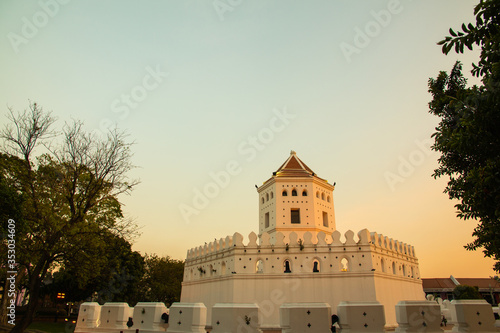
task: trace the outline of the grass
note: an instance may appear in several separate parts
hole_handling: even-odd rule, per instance
[[[69,321],[67,322],[33,322],[28,328],[29,331],[36,332],[59,333],[73,333],[75,328],[75,324],[74,324]]]

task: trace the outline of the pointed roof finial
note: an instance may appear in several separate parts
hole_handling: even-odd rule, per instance
[[[291,150],[290,155],[296,155],[296,152],[293,150]]]

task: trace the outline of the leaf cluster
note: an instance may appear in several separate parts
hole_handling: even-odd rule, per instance
[[[461,29],[456,31],[451,28],[449,30],[450,35],[441,40],[437,45],[442,45],[442,53],[447,54],[453,49],[458,53],[463,53],[466,46],[471,51],[475,45],[481,47],[481,53],[480,60],[477,65],[473,64],[472,74],[477,77],[488,75],[488,73],[496,72],[498,74],[499,69],[498,64],[500,57],[499,49],[500,21],[500,0],[481,0],[479,4],[475,6],[474,13],[476,19],[475,23],[462,24]]]
[[[103,260],[97,261],[93,261],[92,267],[85,267],[82,269],[81,263],[75,262],[65,266],[53,273],[53,277],[50,283],[46,283],[43,292],[49,295],[55,295],[60,292],[66,292],[66,300],[75,302],[89,299],[97,293],[97,301],[102,304],[106,302],[126,302],[130,304],[135,304],[138,300],[137,290],[141,287],[139,285],[144,274],[144,259],[138,252],[132,251],[130,243],[119,237],[112,234],[108,234],[108,239],[101,253]]]
[[[453,293],[454,300],[455,299],[459,300],[474,299],[483,299],[483,298],[479,292],[478,286],[458,285],[454,288]]]
[[[184,271],[184,262],[182,261],[173,259],[168,256],[164,257],[160,257],[156,255],[146,255],[145,260],[145,274],[142,283],[143,289],[141,290],[142,300],[152,302],[162,302],[168,305],[180,301],[181,289]]]
[[[428,86],[433,99],[429,104],[430,113],[442,118],[433,135],[435,142],[432,148],[440,153],[439,166],[434,172],[434,177],[448,176],[449,180],[445,191],[451,199],[460,200],[456,206],[459,218],[477,220],[478,224],[473,233],[474,240],[465,246],[469,251],[482,248],[485,256],[491,257],[496,261],[494,269],[500,272],[500,130],[500,55],[499,50],[500,36],[500,0],[482,0],[475,8],[476,24],[462,25],[462,31],[456,32],[450,28],[450,35],[440,42],[443,53],[447,54],[454,48],[457,53],[462,53],[465,47],[472,49],[474,44],[481,47],[481,53],[478,65],[473,64],[472,74],[482,78],[482,85],[469,87],[462,73],[462,66],[460,62],[456,62],[449,74],[443,71],[435,78],[429,79]]]
[[[109,267],[121,268],[113,263],[112,256],[105,255],[109,249],[110,244],[122,242],[124,247],[136,235],[137,227],[133,221],[124,217],[118,196],[129,192],[138,182],[128,178],[127,174],[134,167],[131,163],[131,143],[127,142],[125,133],[116,131],[110,132],[105,139],[97,137],[84,131],[82,123],[77,121],[65,126],[58,137],[52,129],[55,119],[34,102],[26,111],[17,113],[10,109],[10,122],[0,133],[5,149],[0,155],[0,197],[3,201],[1,215],[16,219],[16,247],[18,270],[26,272],[28,281],[26,286],[29,297],[27,321],[22,322],[23,327],[34,312],[37,302],[38,293],[48,272],[55,269],[66,269],[79,277],[79,282],[84,283],[96,276],[110,276]],[[6,246],[5,242],[1,244],[3,252]]]

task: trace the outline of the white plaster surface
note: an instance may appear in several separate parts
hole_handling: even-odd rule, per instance
[[[396,316],[398,324],[396,331],[397,333],[416,332],[441,333],[442,331],[440,326],[442,317],[440,305],[434,301],[400,301],[396,306]]]
[[[141,331],[147,330],[148,331],[164,331],[165,329],[164,320],[160,319],[163,313],[167,313],[167,308],[163,303],[157,302],[138,302],[134,308],[133,315],[133,319],[134,325],[130,328],[134,330],[138,329]]]
[[[207,309],[203,303],[181,303],[175,302],[169,309],[169,325],[168,332],[175,333],[184,333],[191,332],[206,333],[205,329],[207,320]]]
[[[259,332],[259,325],[260,321],[258,305],[254,303],[250,304],[239,304],[217,303],[212,309],[212,333],[255,333]]]
[[[280,324],[283,333],[314,333],[329,332],[331,325],[331,308],[329,304],[325,303],[283,303],[280,308]]]
[[[376,301],[362,301],[358,302],[348,301],[344,301],[339,304],[337,308],[337,314],[339,318],[339,323],[342,333],[367,332],[383,332],[385,324],[384,306]]]
[[[484,300],[453,300],[450,304],[451,322],[454,326],[452,330],[454,332],[498,332],[494,326],[495,322],[492,306]]]
[[[80,305],[79,313],[75,329],[75,332],[82,332],[86,330],[84,329],[91,328],[96,328],[100,323],[99,321],[101,313],[101,306],[96,302],[85,302]]]
[[[130,307],[127,303],[109,302],[104,304],[101,308],[101,315],[99,329],[109,329],[124,330],[128,329],[126,324],[129,318],[133,316],[133,312],[134,308]]]

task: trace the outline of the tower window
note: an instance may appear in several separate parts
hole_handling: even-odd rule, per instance
[[[291,223],[296,224],[300,224],[300,209],[291,208]]]
[[[266,194],[266,201],[269,201],[269,194]]]
[[[307,196],[307,192],[305,189],[302,193],[302,196]]]
[[[264,266],[263,261],[259,259],[256,264],[256,273],[263,273]]]
[[[291,267],[290,262],[289,260],[285,260],[284,263],[284,273],[291,273]]]
[[[324,200],[325,200],[325,195],[323,192],[321,195],[321,199]]]
[[[297,196],[297,192],[294,188],[292,191],[292,196]]]
[[[316,197],[319,198],[320,197],[319,192],[316,192]]]
[[[341,271],[346,272],[344,271],[349,271],[349,262],[347,258],[343,258],[341,261]]]
[[[286,190],[283,190],[282,195],[283,196],[287,196],[288,195]]]
[[[330,202],[330,196],[327,196],[327,202]]]
[[[313,263],[313,272],[320,272],[319,266],[319,262],[318,260],[314,260]]]
[[[269,226],[269,212],[265,213],[265,228],[268,228]]]
[[[328,227],[328,213],[323,211],[323,225],[324,227]]]

